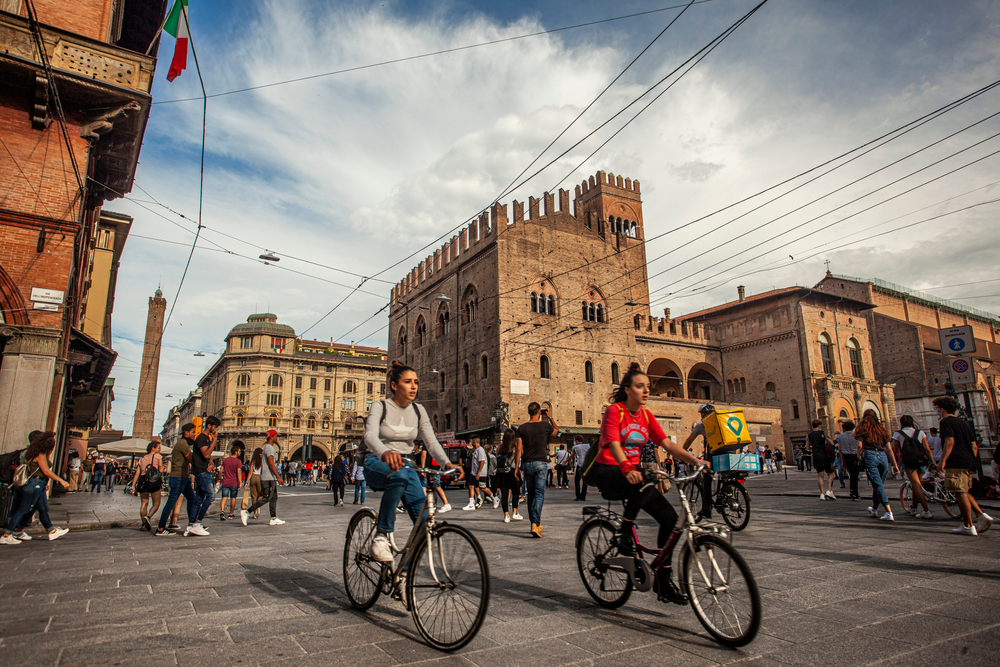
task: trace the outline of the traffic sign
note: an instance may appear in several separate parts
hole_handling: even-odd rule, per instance
[[[975,340],[971,325],[962,326],[939,330],[939,334],[942,354],[947,355],[966,355],[976,352]]]
[[[975,372],[972,359],[969,357],[956,357],[949,363],[949,370],[952,383],[956,385],[963,384],[972,384],[976,382]]]

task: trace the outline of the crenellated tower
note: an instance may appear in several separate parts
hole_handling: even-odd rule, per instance
[[[643,228],[642,207],[639,182],[602,171],[598,172],[576,188],[576,216],[598,232],[601,236],[617,234],[640,239],[644,238]]]

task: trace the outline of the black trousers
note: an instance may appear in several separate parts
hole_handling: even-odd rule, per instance
[[[508,513],[508,492],[510,495],[510,502],[512,508],[516,513],[520,490],[520,481],[515,477],[515,470],[507,473],[498,471],[495,477],[499,490],[501,506],[504,513]]]
[[[585,500],[588,488],[586,481],[585,482],[582,468],[578,467],[575,470],[574,480],[576,497],[580,500]]]
[[[849,477],[850,496],[859,498],[858,485],[860,469],[858,456],[855,454],[843,454],[843,461]]]
[[[559,486],[568,487],[568,475],[567,473],[568,469],[568,465],[556,465],[557,475],[557,485]]]
[[[623,516],[627,521],[635,521],[641,508],[658,522],[659,526],[657,545],[661,549],[667,542],[678,521],[678,515],[667,499],[654,485],[642,490],[644,484],[632,484],[628,482],[617,466],[596,464],[597,485],[603,497],[609,500],[625,500]],[[665,565],[671,565],[668,561]]]
[[[276,518],[276,506],[278,494],[278,482],[267,480],[269,481],[261,480],[261,493],[256,503],[250,506],[247,511],[251,514],[265,504],[269,502],[270,517]]]

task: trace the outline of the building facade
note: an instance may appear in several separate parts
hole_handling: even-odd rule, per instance
[[[1000,396],[1000,322],[996,315],[878,279],[864,279],[828,273],[815,287],[820,290],[870,302],[875,306],[866,313],[872,342],[873,359],[876,375],[881,380],[895,385],[896,410],[900,414],[909,414],[921,425],[935,425],[938,418],[932,404],[933,398],[945,395],[951,357],[941,353],[939,330],[964,325],[972,326],[977,350],[969,355],[974,359],[975,383],[954,387],[962,404],[966,404],[985,444],[996,445],[1000,418],[997,401]]]
[[[3,0],[0,4],[0,133],[5,149],[0,165],[0,367],[0,449],[20,447],[32,429],[56,430],[60,443],[54,459],[57,472],[61,472],[70,431],[83,436],[90,428],[101,428],[111,394],[109,375],[115,356],[110,346],[110,316],[116,268],[108,263],[122,248],[126,219],[101,212],[105,202],[130,191],[148,115],[155,58],[144,54],[155,38],[165,10],[165,0],[80,0],[70,3],[53,0],[35,0],[31,5],[38,15],[29,16],[27,2]],[[104,235],[111,227],[123,233],[114,242]]]
[[[182,435],[182,428],[185,424],[194,423],[194,418],[202,416],[202,393],[199,387],[180,400],[177,405],[171,408],[161,430],[160,438],[163,445],[172,448]]]
[[[225,351],[199,382],[202,416],[214,415],[222,421],[217,449],[227,449],[234,440],[242,440],[251,448],[262,445],[267,430],[276,429],[281,436],[280,445],[282,458],[324,460],[342,452],[350,452],[360,443],[364,429],[363,421],[372,403],[385,397],[387,355],[383,349],[297,339],[293,328],[278,322],[275,313],[250,315],[247,321],[234,327],[226,337]]]

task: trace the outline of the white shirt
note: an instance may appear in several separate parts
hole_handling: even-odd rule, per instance
[[[931,449],[935,463],[939,463],[943,454],[943,450],[942,439],[937,436],[928,436],[926,440]]]
[[[588,443],[581,443],[573,447],[572,451],[574,458],[574,465],[577,467],[581,467],[589,450],[590,446]]]
[[[565,465],[570,455],[570,454],[567,450],[561,449],[556,452],[556,461],[558,465]]]
[[[908,437],[913,437],[916,428],[908,427],[900,430]],[[893,433],[892,438],[894,440],[902,445],[904,439],[898,430],[897,432]],[[919,440],[921,444],[928,443],[928,439],[926,435],[923,431],[920,431],[920,436]]]
[[[265,443],[263,448],[261,469],[260,474],[260,479],[262,482],[267,481],[277,481],[274,476],[268,464],[268,457],[272,457],[276,469],[279,464],[275,450],[271,444]]]
[[[471,472],[479,478],[486,477],[488,472],[486,463],[487,461],[487,456],[483,447],[479,445],[473,452],[471,460]],[[479,467],[483,464],[481,468]]]

